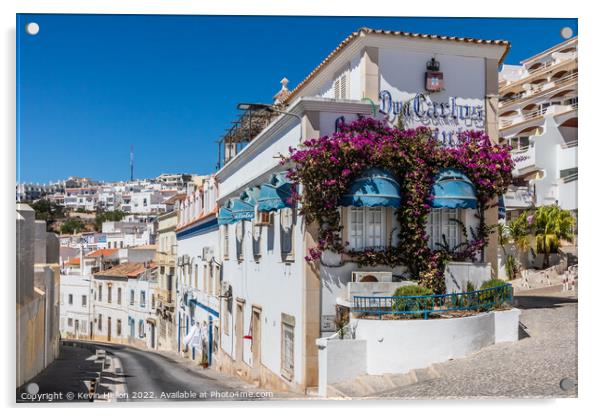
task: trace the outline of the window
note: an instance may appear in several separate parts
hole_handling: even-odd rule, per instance
[[[222,228],[223,244],[223,255],[224,259],[228,259],[229,255],[229,229],[228,225],[224,225]]]
[[[98,330],[101,331],[102,331],[102,314],[99,314],[98,317]]]
[[[257,224],[253,224],[253,237],[252,241],[253,251],[253,255],[257,260],[261,255],[261,239],[262,231],[263,227]],[[269,213],[261,213],[264,214],[268,214],[269,216]]]
[[[427,225],[427,233],[429,237],[429,247],[432,249],[440,249],[446,242],[450,250],[453,250],[460,242],[458,229],[459,211],[458,209],[432,209],[429,215]]]
[[[198,289],[199,288],[198,275],[198,264],[195,264],[195,268],[194,287]]]
[[[144,322],[143,320],[139,320],[138,331],[139,337],[142,338],[145,336],[144,326]]]
[[[209,265],[205,264],[203,266],[203,274],[202,278],[203,282],[203,288],[202,288],[204,293],[208,293],[208,266]]]
[[[73,326],[73,320],[72,318],[68,318],[68,326],[71,327]]]
[[[121,319],[117,319],[116,330],[117,336],[121,336],[122,332],[122,323]]]
[[[112,303],[112,287],[113,286],[109,285],[107,291],[107,301],[108,303]]]
[[[122,288],[117,288],[117,304],[120,305],[121,305],[122,299]]]
[[[135,292],[134,290],[130,290],[130,305],[134,305],[135,301]]]
[[[294,376],[294,337],[295,317],[286,314],[282,314],[281,337],[281,374],[290,381]]]
[[[141,307],[145,307],[146,301],[146,295],[145,291],[141,291],[140,294],[140,305]]]
[[[155,295],[153,292],[151,295],[151,309],[155,309]]]
[[[385,247],[385,211],[384,207],[350,207],[348,213],[348,234],[349,248],[359,250],[370,247],[377,248]]]
[[[102,297],[103,299],[102,292],[103,286],[101,283],[98,288],[98,298],[99,302],[102,302]]]
[[[349,98],[348,93],[349,86],[348,85],[348,71],[346,70],[336,78],[334,82],[334,99],[345,99]]]
[[[244,258],[243,247],[244,239],[244,221],[240,221],[235,224],[236,238],[236,251],[237,259],[241,262]]]
[[[82,295],[81,300],[81,304],[83,307],[87,306],[87,297],[86,295]]]
[[[284,208],[280,210],[280,233],[281,253],[287,255],[291,255],[293,250],[293,240],[294,216],[293,209],[289,208]]]
[[[73,305],[73,294],[69,294],[68,297],[68,303],[69,305]]]

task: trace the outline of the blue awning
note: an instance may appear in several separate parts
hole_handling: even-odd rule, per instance
[[[433,199],[432,204],[433,208],[465,208],[477,209],[477,200],[474,186],[467,176],[455,169],[445,169],[440,171],[435,180],[432,190]]]
[[[232,215],[235,222],[242,220],[253,219],[254,217],[254,206],[247,203],[243,201],[239,198],[234,198],[232,208]]]
[[[275,211],[283,208],[292,207],[290,200],[292,193],[292,184],[285,178],[283,174],[273,174],[267,183],[262,184],[257,201],[257,207],[258,211],[266,212]]]
[[[366,171],[358,178],[353,181],[346,192],[339,201],[339,205],[344,206],[354,206],[359,207],[363,206],[372,207],[376,207],[380,206],[387,207],[399,207],[401,203],[401,198],[400,185],[393,175],[381,169],[373,168]]]
[[[220,208],[218,215],[218,224],[220,225],[234,224],[236,221],[233,216],[232,211],[232,200],[228,200],[224,205],[224,206]]]

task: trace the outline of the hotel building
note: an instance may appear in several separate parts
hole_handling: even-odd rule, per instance
[[[304,259],[310,247],[316,246],[317,225],[306,223],[289,200],[291,190],[278,156],[289,154],[289,147],[298,147],[304,140],[332,134],[341,121],[350,122],[361,117],[374,117],[398,126],[400,116],[405,127],[428,126],[446,144],[453,145],[460,130],[484,130],[493,142],[498,142],[498,69],[509,48],[508,42],[377,30],[362,28],[349,36],[291,91],[285,78],[271,108],[266,111],[249,105],[221,140],[220,155],[225,160],[216,175],[219,188],[218,213],[221,266],[220,346],[215,367],[256,382],[265,388],[285,389],[303,392],[318,385],[318,349],[315,339],[334,334],[337,309],[348,307],[350,292],[363,289],[357,284],[367,275],[394,290],[406,271],[405,267],[361,267],[339,255],[324,255],[321,262],[309,263]],[[386,246],[396,225],[392,207],[359,207],[351,205],[340,207],[344,239],[358,249]],[[462,240],[455,218],[472,221],[471,209],[442,208],[432,210],[428,227],[432,244],[445,234],[447,239]],[[469,275],[479,284],[497,273],[497,249],[494,235],[484,253],[485,263],[454,264],[460,281]],[[434,60],[444,77],[445,89],[428,94],[425,89],[426,65]],[[486,211],[487,224],[497,223],[497,207]]]
[[[500,141],[512,145],[515,168],[513,174],[516,179],[504,198],[507,219],[515,218],[523,210],[544,205],[557,204],[562,208],[577,213],[577,195],[578,173],[577,161],[578,129],[578,38],[574,37],[523,61],[518,65],[504,65],[499,75],[500,101],[499,105]]]

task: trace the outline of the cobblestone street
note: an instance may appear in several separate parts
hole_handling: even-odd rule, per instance
[[[566,391],[560,388],[560,381],[566,377],[577,381],[577,299],[573,297],[557,297],[552,293],[543,293],[539,290],[519,293],[515,298],[521,311],[522,328],[519,342],[515,344],[504,343],[489,347],[467,358],[450,361],[433,366],[441,377],[435,379],[378,394],[383,398],[428,398],[533,397],[577,397],[577,389],[573,388]]]

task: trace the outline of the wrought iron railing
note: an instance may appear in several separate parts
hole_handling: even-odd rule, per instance
[[[357,315],[377,316],[380,320],[389,315],[408,315],[413,318],[419,318],[428,319],[431,314],[438,314],[459,311],[487,311],[512,301],[513,289],[511,283],[495,287],[468,292],[417,296],[353,296],[351,312]]]

